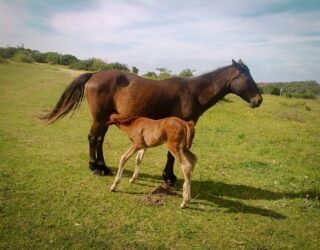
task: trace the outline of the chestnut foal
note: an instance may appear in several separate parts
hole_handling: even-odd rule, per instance
[[[185,208],[186,204],[190,201],[191,185],[191,174],[198,158],[189,150],[191,147],[194,134],[194,122],[192,121],[187,122],[175,117],[171,117],[157,120],[150,119],[145,117],[124,118],[117,114],[113,114],[107,123],[116,125],[128,135],[133,144],[126,153],[121,156],[118,171],[110,191],[115,191],[120,181],[124,166],[127,161],[132,155],[138,151],[136,159],[136,164],[133,176],[130,180],[131,183],[135,181],[138,176],[139,168],[140,163],[147,148],[155,147],[160,145],[166,143],[169,150],[175,158],[181,165],[184,178],[183,191],[183,200],[180,206],[181,208]]]

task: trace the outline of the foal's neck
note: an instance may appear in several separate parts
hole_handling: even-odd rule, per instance
[[[196,77],[191,80],[190,87],[194,92],[201,106],[203,112],[210,108],[220,100],[227,94],[230,93],[229,86],[231,78],[228,73],[230,73],[231,66],[227,66],[216,70],[212,72]]]

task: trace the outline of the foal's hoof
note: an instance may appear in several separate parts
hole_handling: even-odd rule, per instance
[[[114,183],[110,189],[111,192],[115,192],[116,190],[116,185],[115,187]]]
[[[184,200],[180,205],[181,210],[182,209],[186,208],[186,204],[187,204]]]

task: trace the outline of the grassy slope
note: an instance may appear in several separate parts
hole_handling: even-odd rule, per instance
[[[320,187],[320,128],[320,103],[316,101],[304,101],[264,95],[264,104],[258,109],[253,110],[237,96],[227,96],[228,102],[222,102],[206,113],[197,126],[193,150],[200,158],[193,175],[192,190],[193,200],[188,209],[179,210],[180,197],[166,197],[163,206],[152,206],[141,203],[140,198],[149,192],[151,187],[162,182],[160,177],[165,161],[166,148],[162,147],[148,151],[141,168],[141,176],[138,184],[128,184],[128,178],[133,169],[133,161],[129,161],[118,193],[108,191],[114,177],[94,177],[87,168],[88,154],[87,135],[90,125],[90,115],[85,103],[72,119],[66,118],[50,126],[42,125],[33,117],[44,108],[52,107],[66,86],[73,78],[65,72],[57,71],[55,66],[11,63],[0,65],[0,248],[6,249],[29,248],[128,248],[132,249],[155,248],[216,248],[275,249],[284,248],[307,249],[319,249],[320,217],[319,191]],[[115,128],[110,128],[104,148],[107,161],[114,171],[120,156],[130,144],[126,137]],[[176,173],[180,179],[178,189],[181,193],[181,171],[176,167]]]

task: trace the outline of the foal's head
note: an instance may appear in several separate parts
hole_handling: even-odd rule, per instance
[[[230,91],[235,94],[239,96],[249,103],[252,108],[258,107],[262,102],[263,99],[257,86],[250,73],[249,69],[240,59],[238,63],[233,60],[232,61],[232,66],[235,72],[234,76],[231,81],[230,86]]]

